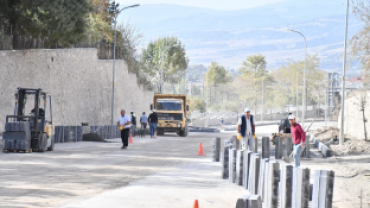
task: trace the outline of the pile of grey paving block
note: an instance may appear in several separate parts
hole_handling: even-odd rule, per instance
[[[236,149],[232,148],[234,149],[229,149],[229,180],[231,183],[235,183],[236,181],[236,151],[237,153]]]
[[[5,131],[2,136],[4,141],[4,149],[7,150],[14,150],[27,151],[31,149],[31,131],[30,122],[25,122],[19,121],[21,122],[10,122],[6,123],[5,127]]]
[[[330,157],[332,156],[332,152],[330,148],[315,137],[312,137],[312,140],[314,144],[320,151],[323,155],[325,157]]]
[[[220,161],[221,145],[221,138],[214,138],[212,141],[212,161],[214,162],[218,162]]]
[[[312,208],[331,208],[332,206],[333,193],[334,181],[334,172],[329,170],[315,170],[314,175],[314,181],[312,195]]]
[[[314,176],[314,183],[310,185],[310,169],[306,168],[295,168],[291,165],[283,162],[279,163],[285,150],[284,155],[289,155],[293,150],[293,144],[291,138],[287,138],[283,144],[282,138],[276,138],[277,145],[274,158],[270,158],[269,138],[266,137],[262,139],[262,154],[256,153],[249,151],[243,150],[238,146],[236,138],[226,139],[222,151],[222,177],[239,186],[241,185],[249,191],[250,195],[245,195],[238,198],[236,206],[238,208],[252,207],[257,208],[262,207],[262,202],[265,208],[304,208],[309,207],[309,202],[312,201],[312,208],[332,208],[334,180],[334,172],[326,170],[316,170]]]
[[[236,208],[262,208],[262,204],[261,197],[258,195],[244,195],[240,197],[239,197],[236,204]]]
[[[252,153],[250,158],[249,171],[248,188],[249,192],[253,195],[257,194],[258,189],[258,185],[260,169],[260,162],[261,158],[259,153]]]
[[[243,150],[237,150],[236,157],[236,185],[242,186],[243,184]]]
[[[224,145],[222,153],[222,178],[224,179],[228,179],[229,177],[229,142],[230,141],[226,140],[224,141]]]

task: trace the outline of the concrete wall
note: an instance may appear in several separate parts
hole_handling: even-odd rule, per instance
[[[81,125],[81,122],[88,122],[92,125],[110,125],[111,117],[112,77],[112,70],[113,62],[106,60],[97,60],[97,49],[59,49],[57,50],[35,50],[13,51],[0,51],[0,131],[4,131],[5,116],[14,114],[14,94],[17,87],[40,88],[51,93],[53,100],[53,122],[57,125]],[[149,106],[153,98],[153,92],[144,90],[137,83],[135,74],[129,74],[127,68],[125,61],[119,59],[116,63],[116,69],[115,118],[116,121],[120,113],[120,109],[125,108],[127,112],[133,110],[138,117],[144,111],[149,112]]]
[[[356,91],[358,92],[354,92],[345,99],[344,123],[344,132],[346,136],[346,138],[357,139],[365,139],[364,133],[363,114],[361,110],[360,112],[360,104],[361,96],[365,95],[366,97],[365,113],[365,117],[368,121],[370,118],[370,91]],[[370,129],[370,122],[367,122],[366,125],[368,140],[370,137],[369,133]],[[341,116],[339,113],[338,123],[338,127],[340,130],[340,126]]]

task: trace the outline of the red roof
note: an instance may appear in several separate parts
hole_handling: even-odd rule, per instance
[[[364,77],[362,76],[357,76],[359,77],[354,77],[346,80],[346,81],[353,82],[363,82],[364,81]]]

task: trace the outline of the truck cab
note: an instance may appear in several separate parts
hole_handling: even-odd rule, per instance
[[[151,108],[156,110],[158,116],[157,133],[158,135],[162,135],[166,132],[176,132],[180,136],[186,137],[188,134],[188,127],[187,118],[188,108],[189,108],[187,104],[186,95],[175,95],[157,94],[159,95],[154,95],[153,104]]]

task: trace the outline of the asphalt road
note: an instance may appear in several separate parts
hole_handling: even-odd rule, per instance
[[[134,144],[130,144],[129,149],[125,150],[120,150],[121,144],[120,139],[114,139],[107,143],[86,142],[63,144],[57,144],[54,152],[36,153],[0,153],[0,207],[100,207],[157,208],[169,207],[174,208],[191,207],[195,199],[199,200],[201,208],[217,208],[234,207],[238,197],[243,194],[247,194],[246,190],[221,178],[221,164],[211,161],[211,138],[220,137],[224,139],[229,138],[236,132],[224,132],[222,133],[192,133],[185,138],[172,134],[155,139],[134,137]],[[315,169],[333,169],[336,174],[334,196],[334,207],[349,207],[354,204],[358,207],[358,195],[362,189],[365,196],[369,196],[370,186],[366,170],[370,170],[368,157],[356,157],[323,159],[311,158],[302,160],[302,165],[311,168],[311,180]],[[276,130],[276,125],[257,127],[258,137],[268,136]],[[197,156],[198,148],[202,141],[206,156]],[[318,124],[313,128],[318,128],[322,124]]]

